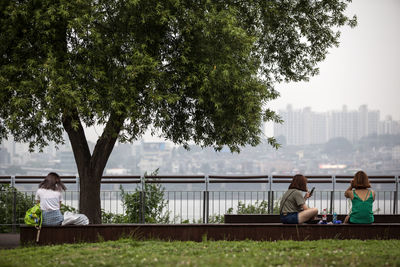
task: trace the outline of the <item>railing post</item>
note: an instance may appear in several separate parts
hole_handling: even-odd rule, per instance
[[[206,223],[206,217],[205,219],[206,215],[206,191],[203,191],[203,214],[202,219],[203,217],[203,223]]]
[[[393,210],[393,214],[397,214],[398,212],[398,197],[399,191],[398,193],[399,185],[399,176],[395,176],[395,185],[396,191],[394,193],[394,199]]]
[[[142,210],[141,215],[142,213],[141,223],[144,224],[146,223],[145,216],[145,211],[146,195],[146,191],[143,191],[142,194]]]
[[[13,194],[12,199],[13,199],[12,203],[13,209],[12,226],[12,233],[16,233],[17,217],[17,191],[15,187],[15,176],[11,176],[11,186]]]
[[[208,223],[209,221],[209,194],[208,189],[209,177],[207,174],[205,177],[205,188],[203,200],[203,223]]]
[[[273,210],[274,197],[274,193],[275,192],[271,191],[271,210],[272,210],[271,214],[273,214],[274,211]]]
[[[77,194],[77,198],[78,210],[80,213],[80,182],[79,173],[76,177]]]
[[[273,213],[273,206],[271,194],[272,192],[272,175],[269,175],[269,182],[268,199],[268,213],[271,214]]]
[[[80,207],[81,197],[81,182],[79,178],[79,173],[77,176],[76,174],[75,181],[76,187],[76,191],[78,195],[77,194],[78,208],[78,212],[80,212],[79,207]],[[101,187],[101,180],[100,182],[100,189]]]
[[[17,204],[17,192],[15,188],[13,188],[13,218],[12,229],[12,233],[16,233],[17,217],[17,209],[16,211],[17,207],[16,208]]]
[[[330,202],[331,200],[330,206],[331,214],[333,214],[335,210],[334,211],[335,207],[334,203],[335,199],[335,190],[336,180],[336,176],[334,175],[332,175],[332,185],[331,198]]]
[[[209,200],[209,192],[208,189],[206,193],[207,195],[207,209],[206,218],[206,222],[209,223],[209,214],[210,216],[209,211],[210,210],[209,203],[210,205]]]
[[[140,208],[140,223],[145,224],[145,177],[143,176],[141,176],[141,190],[139,194]]]

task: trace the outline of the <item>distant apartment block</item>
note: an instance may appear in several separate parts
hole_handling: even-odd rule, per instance
[[[378,127],[378,133],[381,134],[396,134],[400,133],[400,122],[398,121],[393,121],[391,116],[387,116],[384,121],[380,121]]]
[[[301,109],[294,109],[289,104],[285,110],[281,110],[277,113],[284,119],[284,124],[274,124],[274,137],[284,136],[288,145],[303,145],[324,143],[333,138],[339,137],[343,137],[352,142],[356,141],[365,136],[376,134],[400,134],[400,122],[391,120],[391,117],[387,117],[384,121],[380,121],[380,112],[377,110],[368,110],[367,104],[360,106],[358,110],[348,110],[346,106],[343,106],[342,110],[338,111],[321,112],[314,112],[308,107]]]
[[[290,145],[297,145],[317,143],[322,143],[326,142],[327,138],[327,124],[328,122],[326,116],[322,113],[318,113],[311,111],[311,108],[305,108],[301,110],[294,110],[291,105],[288,105],[286,110],[280,110],[279,114],[284,121],[282,124],[274,124],[274,136],[278,137],[283,135],[286,139],[286,143]]]
[[[163,142],[142,142],[140,148],[140,160],[138,164],[139,170],[140,168],[140,173],[148,172],[148,174],[155,170],[161,166],[163,166],[164,162],[168,160],[171,156],[172,147],[169,143]]]

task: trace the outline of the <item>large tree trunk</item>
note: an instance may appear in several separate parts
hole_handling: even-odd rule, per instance
[[[95,174],[104,171],[102,170],[91,170],[87,169],[84,173],[79,172],[80,184],[80,195],[79,208],[80,212],[86,215],[89,219],[89,224],[101,224],[101,205],[100,195],[101,179],[101,175]]]
[[[77,112],[73,112],[72,114],[64,115],[63,120],[63,124],[64,128],[68,134],[71,144],[79,175],[80,187],[80,197],[79,206],[80,212],[87,216],[90,224],[101,224],[101,219],[100,192],[101,180],[105,166],[112,151],[123,124],[123,117],[111,114],[107,124],[102,135],[98,140],[92,154],[90,152],[84,131]],[[73,128],[73,123],[78,123],[78,127]]]

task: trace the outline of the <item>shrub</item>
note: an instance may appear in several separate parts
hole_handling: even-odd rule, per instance
[[[0,184],[0,233],[5,233],[11,231],[11,224],[13,224],[14,204],[14,198],[15,196],[16,220],[16,224],[18,225],[24,223],[24,218],[26,211],[34,205],[34,195],[27,195],[20,192],[15,188],[7,184]]]
[[[249,203],[246,207],[246,204],[239,201],[237,210],[237,214],[268,214],[268,202],[264,200],[260,201],[262,202],[256,201],[254,205],[250,204]]]
[[[256,201],[253,206],[253,204],[250,204],[246,205],[246,204],[239,201],[236,214],[268,214],[268,202],[264,200],[260,201],[262,202]],[[209,218],[208,222],[211,223],[224,223],[224,215],[212,214],[214,215],[209,216]],[[233,208],[229,208],[226,213],[229,214],[233,214]],[[274,212],[275,210],[278,207],[274,207]]]
[[[170,215],[168,211],[164,212],[164,210],[168,203],[168,201],[164,199],[164,188],[159,184],[144,184],[144,214],[146,223],[168,223],[170,220]],[[141,200],[141,191],[138,187],[134,192],[130,194],[125,192],[122,187],[120,187],[122,198],[123,204],[126,211],[126,218],[125,222],[136,223],[140,223],[140,217],[142,213]]]
[[[220,223],[224,223],[224,215],[220,215],[214,214],[210,216],[209,215],[208,223],[212,223],[216,224]]]
[[[109,213],[102,210],[102,223],[141,223],[142,205],[142,201],[144,201],[144,207],[143,205],[145,220],[146,223],[170,223],[170,215],[169,211],[163,211],[169,202],[164,199],[165,188],[160,184],[154,183],[146,183],[143,189],[144,195],[142,195],[142,190],[137,187],[133,193],[126,193],[121,185],[120,188],[122,201],[125,211],[125,215]],[[151,174],[153,176],[157,175],[158,169]]]
[[[128,218],[126,215],[120,214],[116,214],[109,212],[104,211],[104,209],[102,209],[101,212],[102,219],[102,223],[109,224],[128,223],[129,223]]]

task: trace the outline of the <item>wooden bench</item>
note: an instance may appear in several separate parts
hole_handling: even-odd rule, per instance
[[[225,223],[280,223],[280,216],[276,214],[225,214],[224,219]],[[374,219],[375,223],[400,223],[400,215],[374,215]],[[338,215],[338,220],[341,220],[343,222],[346,215]],[[327,218],[328,221],[332,221],[332,215],[328,215]],[[321,217],[321,215],[318,216]]]
[[[377,223],[370,225],[359,225],[355,224],[337,225],[322,225],[314,224],[286,225],[279,223],[227,223],[223,224],[170,224],[166,225],[160,224],[126,224],[74,226],[42,227],[39,243],[40,245],[87,242],[94,242],[112,240],[116,240],[123,237],[132,238],[140,240],[152,239],[165,240],[195,241],[210,240],[254,240],[263,241],[286,240],[308,240],[331,239],[400,239],[400,223]],[[24,225],[20,227],[20,241],[21,245],[31,244],[35,243],[37,229]]]

